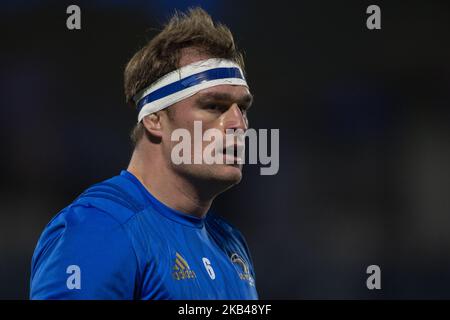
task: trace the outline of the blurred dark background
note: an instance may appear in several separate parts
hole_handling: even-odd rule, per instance
[[[40,233],[51,218],[89,185],[117,174],[126,167],[132,150],[128,136],[137,114],[124,104],[122,72],[127,61],[155,32],[174,10],[199,4],[215,18],[231,27],[238,45],[245,50],[248,78],[256,100],[249,114],[252,128],[280,128],[280,170],[276,176],[260,176],[258,166],[247,166],[242,184],[217,198],[215,208],[244,233],[251,248],[257,275],[256,281],[261,298],[291,299],[332,298],[346,299],[413,298],[450,298],[450,4],[443,1],[398,2],[386,1],[315,1],[277,2],[216,0],[204,1],[2,1],[0,8],[0,132],[1,146],[0,169],[0,299],[26,299],[28,295],[31,256]],[[66,27],[66,9],[71,3],[81,6],[82,30],[70,32]],[[366,9],[371,3],[381,6],[382,30],[369,31],[366,27]],[[380,265],[382,289],[371,291],[366,288],[366,267],[372,264]]]

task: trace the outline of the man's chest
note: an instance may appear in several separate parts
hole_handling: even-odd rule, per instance
[[[248,262],[244,259],[240,253],[220,248],[208,237],[186,233],[181,238],[169,236],[161,240],[159,244],[153,247],[154,264],[150,276],[154,279],[146,283],[157,285],[167,298],[176,299],[256,299],[256,291]]]

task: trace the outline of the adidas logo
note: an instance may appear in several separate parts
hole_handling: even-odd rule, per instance
[[[172,276],[177,280],[191,279],[196,278],[196,275],[194,271],[190,269],[189,265],[185,259],[177,252],[176,255],[175,264],[173,268],[172,269]]]

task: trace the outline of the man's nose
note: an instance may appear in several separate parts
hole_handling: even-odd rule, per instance
[[[235,130],[240,129],[244,130],[244,131],[248,129],[248,121],[246,117],[242,112],[241,110],[235,102],[227,111],[224,118],[224,128],[227,129],[233,129]]]

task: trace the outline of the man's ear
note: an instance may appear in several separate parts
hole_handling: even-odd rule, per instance
[[[155,137],[162,138],[162,129],[160,113],[158,112],[145,116],[142,120],[142,122],[145,128],[151,135]]]

